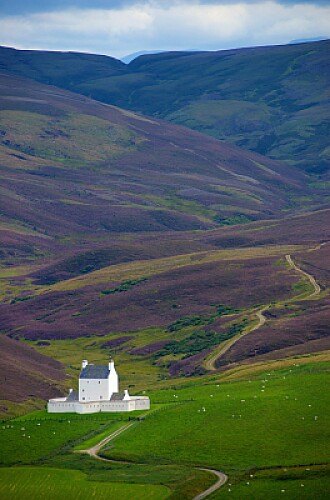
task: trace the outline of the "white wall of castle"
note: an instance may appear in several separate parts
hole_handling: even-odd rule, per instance
[[[83,402],[96,401],[106,401],[110,400],[113,393],[119,392],[119,382],[117,373],[114,366],[114,362],[109,362],[109,368],[110,372],[107,379],[79,379],[79,401]]]
[[[150,401],[148,397],[133,397],[129,400],[109,401],[100,401],[82,402],[76,401],[74,402],[66,401],[66,398],[59,398],[50,400],[48,403],[47,409],[49,413],[74,413],[85,414],[101,412],[124,412],[140,410],[146,410],[150,409]]]
[[[109,400],[113,391],[111,393],[111,388],[108,379],[79,379],[79,401],[84,402],[105,400]]]

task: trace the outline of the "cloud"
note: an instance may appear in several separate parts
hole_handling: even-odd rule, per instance
[[[187,0],[165,2],[160,0],[139,1],[135,0],[110,9],[98,8],[86,9],[78,8],[34,13],[26,15],[5,15],[0,20],[0,31],[2,35],[2,44],[19,48],[58,50],[71,50],[107,54],[117,57],[141,50],[186,50],[191,49],[214,50],[232,47],[286,43],[294,39],[330,36],[330,5],[324,6],[306,2],[302,4],[282,1],[256,1],[252,4],[249,0],[218,2],[210,0],[192,2]]]
[[[106,10],[113,9],[121,9],[138,4],[142,5],[147,4],[154,6],[168,7],[184,3],[183,0],[93,0],[13,0],[1,0],[0,7],[0,12],[7,14],[21,14],[41,12],[70,9],[102,9]],[[290,5],[312,3],[318,5],[329,5],[329,0],[276,0],[283,5]],[[215,5],[225,5],[237,3],[237,0],[190,0],[189,4],[206,5],[210,4]],[[245,0],[245,3],[263,3],[265,0]]]

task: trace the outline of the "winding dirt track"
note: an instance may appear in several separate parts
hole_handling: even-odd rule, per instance
[[[92,457],[96,459],[108,462],[116,462],[116,460],[107,459],[98,455],[101,448],[107,444],[134,425],[134,421],[133,423],[126,424],[121,427],[102,440],[97,444],[87,449],[81,450],[76,450],[75,453],[82,453],[87,454]],[[201,500],[205,498],[212,493],[221,487],[226,482],[228,478],[223,472],[212,469],[204,468],[198,468],[201,470],[209,472],[216,475],[218,477],[218,481],[213,485],[209,488],[193,498],[193,500]],[[120,463],[124,463],[121,460]]]
[[[104,458],[98,455],[100,449],[118,436],[122,433],[129,429],[133,424],[134,426],[134,422],[128,424],[126,424],[112,433],[97,444],[90,448],[82,450],[77,450],[74,452],[78,453],[82,453],[87,454],[94,458],[101,460],[108,461],[106,462],[112,461],[112,460]]]
[[[239,340],[244,336],[258,329],[264,325],[267,319],[263,314],[271,305],[266,305],[259,309],[254,313],[258,320],[258,322],[255,326],[251,328],[247,328],[246,330],[232,338],[224,342],[206,359],[204,363],[204,367],[209,371],[214,371],[217,369],[215,364],[218,359],[224,354]],[[313,276],[306,272],[296,265],[291,256],[289,254],[285,256],[286,260],[292,269],[298,272],[308,279],[314,289],[312,293],[306,296],[305,293],[300,296],[296,297],[297,299],[301,297],[308,299],[320,294],[321,289]]]
[[[218,477],[218,481],[212,486],[203,492],[193,498],[193,500],[202,500],[225,484],[228,478],[225,474],[220,471],[214,470],[215,469],[200,468],[200,470],[202,470],[213,473],[214,474]]]
[[[266,321],[266,317],[262,314],[269,308],[269,304],[259,309],[254,313],[258,320],[258,323],[251,328],[248,328],[244,331],[230,339],[224,342],[212,353],[210,357],[205,360],[204,365],[205,368],[210,371],[214,371],[217,369],[215,365],[216,361],[224,354],[240,339],[244,336],[260,328]]]
[[[212,371],[216,370],[215,361],[231,348],[231,346],[239,340],[243,336],[255,331],[264,325],[267,319],[263,314],[271,305],[266,305],[254,312],[259,322],[251,328],[247,328],[245,332],[243,332],[223,343],[219,348],[214,351],[210,357],[206,360],[204,365],[208,370]],[[102,440],[96,445],[88,449],[75,451],[79,453],[85,453],[96,459],[111,462],[116,460],[107,459],[100,456],[98,454],[101,448],[134,425],[134,423],[130,423],[124,425]],[[199,469],[205,471],[212,473],[218,477],[217,482],[208,489],[194,497],[193,500],[201,500],[205,498],[225,484],[228,478],[223,472],[212,469],[204,468]],[[312,293],[306,296],[308,299],[320,294],[321,289],[313,276],[304,271],[294,263],[291,255],[286,255],[285,257],[290,267],[298,272],[308,279],[314,289]]]
[[[309,280],[311,284],[314,288],[314,292],[307,297],[307,298],[311,298],[319,294],[321,290],[320,286],[318,284],[313,276],[303,270],[295,264],[291,256],[292,255],[285,255],[286,259],[291,268],[302,274],[304,276]]]

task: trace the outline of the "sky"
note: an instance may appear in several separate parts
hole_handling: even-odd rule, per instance
[[[118,58],[140,51],[167,50],[212,50],[261,45],[285,44],[295,40],[330,38],[330,0],[140,0],[0,0],[0,45],[23,49],[74,51],[109,55]]]

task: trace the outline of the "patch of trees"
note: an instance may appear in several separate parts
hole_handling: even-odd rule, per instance
[[[234,323],[226,330],[222,332],[199,330],[194,331],[192,334],[184,339],[177,341],[169,341],[163,349],[155,354],[155,358],[168,355],[184,354],[186,357],[191,356],[199,352],[219,344],[229,339],[242,332],[247,325],[248,319],[244,318],[241,322]]]
[[[143,282],[147,281],[147,278],[140,278],[142,279],[130,280],[126,280],[116,287],[110,289],[104,290],[101,291],[101,294],[106,295],[117,293],[119,293],[127,291],[131,289],[135,286]]]
[[[192,326],[205,325],[209,324],[213,322],[218,318],[225,315],[234,314],[240,312],[240,310],[223,304],[220,304],[216,306],[216,312],[208,315],[197,315],[185,316],[177,320],[168,326],[167,329],[168,332],[173,332],[178,331],[186,327]]]

